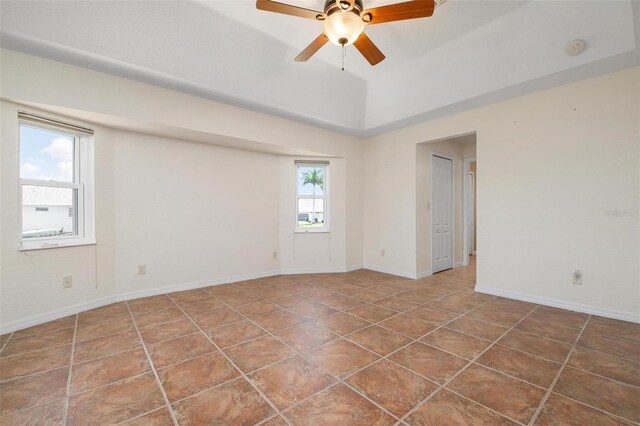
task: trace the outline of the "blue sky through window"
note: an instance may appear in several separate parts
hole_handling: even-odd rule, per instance
[[[314,195],[314,186],[308,183],[303,185],[305,173],[310,173],[314,170],[317,170],[317,173],[324,183],[325,180],[324,175],[324,167],[298,167],[297,172],[298,174],[297,179],[298,195]],[[324,194],[322,186],[316,185],[315,188],[315,195],[320,196]]]
[[[50,180],[69,182],[73,182],[74,160],[74,137],[62,133],[21,125],[20,130],[20,178]]]

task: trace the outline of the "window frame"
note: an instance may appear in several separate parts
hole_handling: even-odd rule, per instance
[[[295,161],[294,166],[295,177],[294,182],[295,199],[294,214],[295,219],[294,228],[294,233],[330,233],[329,196],[330,179],[329,176],[330,163],[326,162]],[[299,227],[299,217],[298,208],[300,199],[319,199],[323,200],[323,205],[324,225],[321,227]],[[318,168],[323,169],[324,182],[323,185],[323,195],[300,195],[298,192],[298,171],[300,167],[309,168]]]
[[[95,244],[94,178],[93,174],[94,158],[94,144],[93,131],[71,124],[26,113],[26,114],[37,118],[33,119],[18,116],[18,227],[19,251],[25,251]],[[20,131],[21,127],[26,127],[51,131],[66,135],[74,138],[74,165],[72,182],[21,178],[20,173],[20,156],[21,148]],[[23,238],[23,186],[60,188],[73,190],[75,195],[75,207],[76,216],[74,219],[75,235]]]

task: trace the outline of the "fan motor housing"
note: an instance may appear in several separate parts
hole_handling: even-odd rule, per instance
[[[324,11],[327,16],[328,16],[338,11],[350,11],[360,16],[364,9],[363,5],[362,0],[357,0],[353,1],[353,6],[351,10],[344,8],[340,6],[341,3],[348,4],[350,7],[351,2],[346,0],[325,0]]]

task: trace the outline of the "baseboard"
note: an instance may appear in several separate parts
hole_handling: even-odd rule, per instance
[[[356,264],[358,265],[353,265],[349,266],[346,268],[346,272],[352,272],[358,270],[363,269],[363,265],[361,264]]]
[[[0,334],[12,332],[95,308],[119,301],[132,300],[156,295],[231,283],[280,275],[295,274],[324,273],[341,273],[361,269],[363,265],[354,265],[348,268],[340,267],[299,269],[293,270],[274,270],[226,277],[209,280],[198,281],[136,291],[125,292],[105,297],[40,314],[23,319],[9,322],[0,326]]]
[[[423,271],[418,273],[416,279],[420,279],[433,275],[431,270],[426,270],[428,271]]]
[[[338,267],[318,267],[304,268],[284,269],[279,272],[283,275],[312,274],[333,273],[341,273],[350,272],[357,269],[362,269],[361,265],[357,266],[353,266],[349,268],[337,266]],[[353,267],[355,269],[349,269]]]
[[[516,292],[508,291],[492,287],[476,286],[475,291],[486,294],[524,301],[588,314],[632,322],[640,323],[640,314],[630,312],[605,309],[583,304],[556,299]]]
[[[100,307],[115,302],[117,298],[114,296],[107,296],[87,302],[77,304],[63,308],[54,310],[22,319],[9,322],[0,326],[0,334],[4,334],[23,329],[37,325],[88,310]]]
[[[369,265],[365,264],[363,268],[374,271],[402,277],[412,279],[417,279],[416,273],[411,273],[403,271],[396,270],[375,265]]]
[[[210,280],[199,281],[179,284],[162,287],[116,294],[116,300],[121,301],[130,300],[162,294],[213,286],[226,284],[243,281],[263,278],[280,275],[282,271],[278,270],[272,270],[263,272],[231,276]]]
[[[456,268],[458,268],[464,266],[464,261],[458,261],[460,262],[455,262],[453,265],[454,270]]]

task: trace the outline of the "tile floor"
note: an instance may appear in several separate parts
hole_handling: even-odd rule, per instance
[[[150,297],[109,305],[0,337],[0,424],[137,425],[206,424],[323,425],[454,425],[459,424],[626,425],[640,422],[640,325],[474,293],[474,266],[448,271],[418,281],[362,270],[346,274],[282,276]]]

